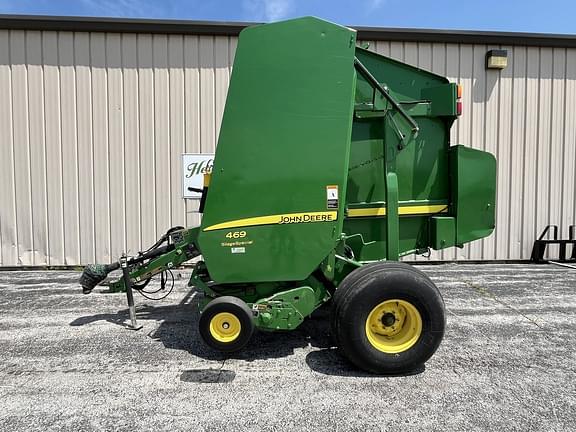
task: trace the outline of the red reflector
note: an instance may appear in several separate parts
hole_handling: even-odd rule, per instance
[[[457,110],[457,114],[459,117],[462,113],[462,103],[461,101],[457,101],[457,107],[456,105]]]

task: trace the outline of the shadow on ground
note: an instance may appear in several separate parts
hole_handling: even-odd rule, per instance
[[[148,321],[155,321],[160,323],[156,329],[150,332],[148,336],[163,343],[166,348],[186,351],[193,355],[207,360],[220,361],[231,358],[249,362],[293,355],[296,349],[312,346],[317,349],[307,354],[305,362],[313,371],[328,375],[362,377],[373,377],[373,374],[365,373],[355,367],[342,356],[334,345],[330,335],[329,322],[330,309],[328,305],[317,310],[295,330],[283,332],[272,332],[256,331],[249,344],[239,353],[222,353],[212,350],[202,342],[198,329],[199,312],[197,300],[192,290],[177,304],[156,306],[148,304],[137,306],[137,317],[140,324],[144,324]],[[220,382],[233,381],[235,372],[218,369],[186,370],[181,377],[182,382]],[[99,314],[80,317],[71,322],[70,326],[80,326],[99,321],[105,321],[124,327],[129,320],[128,310],[124,309],[112,314]],[[405,375],[413,375],[425,371],[423,367]]]

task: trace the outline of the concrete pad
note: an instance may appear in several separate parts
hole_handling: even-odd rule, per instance
[[[519,430],[576,431],[576,270],[547,265],[449,265],[419,266],[437,283],[445,299],[448,315],[447,333],[443,344],[424,369],[410,376],[390,377],[371,376],[350,366],[332,345],[328,324],[329,309],[319,310],[296,331],[284,333],[258,333],[245,351],[228,358],[203,346],[197,330],[198,313],[195,297],[185,286],[190,271],[180,271],[173,294],[165,300],[154,302],[136,296],[139,322],[144,328],[136,333],[123,327],[127,317],[124,294],[104,294],[102,288],[87,296],[81,294],[77,272],[0,272],[0,431],[184,430],[192,431],[312,430],[316,431],[439,430]]]

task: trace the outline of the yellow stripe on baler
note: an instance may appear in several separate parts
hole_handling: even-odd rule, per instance
[[[212,225],[203,229],[204,232],[222,229],[226,229],[262,225],[285,224],[305,223],[324,222],[335,221],[337,218],[337,211],[325,211],[323,212],[315,212],[293,213],[254,217],[230,221]]]
[[[301,223],[322,222],[333,221],[337,219],[337,211],[326,211],[324,212],[311,212],[282,214],[254,217],[224,222],[206,227],[203,231],[208,231],[246,227],[250,226]],[[403,206],[399,207],[399,215],[420,215],[441,213],[447,211],[448,207],[446,204],[437,205]],[[377,208],[365,208],[349,209],[346,217],[365,217],[386,216],[386,208],[382,207]]]
[[[446,212],[448,208],[448,206],[444,204],[439,205],[431,205],[409,206],[403,206],[399,207],[399,215],[421,215],[441,213]],[[386,216],[386,207],[379,207],[377,208],[362,208],[348,209],[347,217],[367,217]]]

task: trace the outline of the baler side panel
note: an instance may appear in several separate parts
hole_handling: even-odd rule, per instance
[[[378,54],[359,47],[356,47],[356,55],[361,62],[368,68],[373,76],[380,82],[385,84],[392,96],[401,101],[414,101],[422,99],[422,91],[450,83],[446,78],[428,71],[418,68]],[[356,96],[356,103],[365,98],[370,91],[368,84],[359,84],[357,87],[359,91]]]
[[[403,149],[394,151],[393,168],[398,177],[399,197],[399,251],[402,255],[430,247],[429,220],[433,214],[448,211],[450,197],[449,168],[449,131],[455,116],[455,98],[451,98],[449,84],[446,78],[434,74],[362,49],[357,48],[356,55],[375,77],[416,121],[420,129],[418,135],[402,145]],[[396,128],[401,126],[399,119],[391,120],[390,114],[379,117],[355,116],[353,125],[347,198],[349,217],[345,220],[344,231],[348,234],[361,233],[366,245],[357,237],[348,241],[354,250],[357,259],[364,261],[386,259],[386,216],[382,213],[386,199],[385,181],[386,163],[393,162],[384,160],[385,142],[392,143],[394,148],[401,144]],[[357,88],[355,100],[357,110],[366,110],[366,106],[371,107],[374,96],[372,88],[360,77],[357,82]],[[371,209],[373,215],[364,217],[352,217],[360,212],[369,215]],[[373,105],[373,109],[382,110],[377,101]],[[438,111],[447,115],[437,115]]]
[[[215,281],[222,283],[305,280],[335,246],[342,228],[354,98],[355,76],[354,66],[355,34],[353,30],[312,18],[303,18],[284,22],[251,27],[241,32],[216,153],[214,166],[199,237],[199,245],[210,274]],[[336,209],[328,205],[327,186],[337,187],[339,198]]]
[[[486,237],[491,234],[495,227],[496,178],[497,166],[495,157],[490,153],[458,145],[450,149],[450,160],[453,201],[452,213],[456,215],[456,244],[460,245],[475,240]]]

